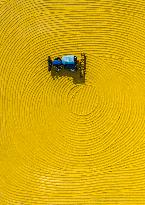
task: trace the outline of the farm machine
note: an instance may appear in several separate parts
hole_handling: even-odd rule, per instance
[[[80,73],[80,77],[84,77],[86,72],[86,57],[85,53],[81,53],[81,58],[82,59],[78,60],[77,56],[73,55],[65,55],[61,57],[57,57],[53,59],[49,56],[48,57],[48,71],[56,70],[54,71],[58,72],[64,69],[69,71],[72,72],[78,72]]]

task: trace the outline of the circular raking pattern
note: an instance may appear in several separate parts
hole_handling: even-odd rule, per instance
[[[22,204],[26,205],[43,204],[100,204],[145,204],[145,167],[144,148],[145,136],[145,72],[144,68],[145,56],[144,44],[145,40],[144,27],[145,2],[140,0],[136,1],[87,1],[83,0],[75,1],[65,1],[57,2],[53,0],[47,1],[5,1],[0,2],[1,22],[1,74],[0,78],[1,98],[0,104],[1,114],[0,161],[0,204]],[[78,57],[83,50],[87,55],[87,59],[85,80],[83,82],[76,73],[70,74],[64,72],[60,75],[53,76],[48,70],[47,60],[48,56],[61,56],[73,53]]]

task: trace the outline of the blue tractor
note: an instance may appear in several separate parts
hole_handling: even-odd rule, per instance
[[[50,56],[48,56],[48,70],[51,71],[52,69],[56,71],[56,72],[60,72],[58,71],[65,69],[71,72],[74,72],[79,71],[80,75],[80,77],[84,77],[85,76],[86,66],[86,55],[83,53],[81,53],[81,59],[79,60],[78,61],[77,56],[73,55],[65,55],[60,58],[61,57],[57,57],[52,60]]]

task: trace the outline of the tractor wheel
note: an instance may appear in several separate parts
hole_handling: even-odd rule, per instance
[[[49,64],[48,69],[48,71],[51,71],[51,68]]]
[[[52,61],[49,55],[48,58],[48,71],[51,71],[52,65]]]

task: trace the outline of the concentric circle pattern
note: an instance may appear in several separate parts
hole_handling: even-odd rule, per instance
[[[145,0],[98,0],[77,0],[32,0],[8,0],[0,0],[0,7],[1,18],[0,25],[0,101],[0,205],[110,205],[140,205],[145,204]],[[48,72],[47,63],[48,54],[53,57],[68,54],[74,54],[80,58],[81,52],[85,52],[87,57],[86,77],[82,81],[77,73],[69,74],[64,72],[59,75]]]

